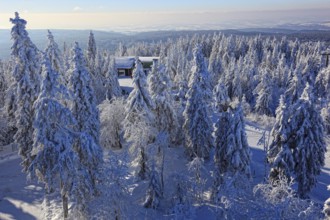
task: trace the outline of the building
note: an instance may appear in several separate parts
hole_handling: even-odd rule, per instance
[[[122,76],[128,76],[132,77],[132,73],[134,68],[135,68],[135,60],[136,58],[132,56],[128,56],[130,57],[119,57],[115,58],[115,63],[117,71],[119,77]],[[151,69],[153,62],[153,60],[159,60],[159,57],[138,57],[138,58],[142,64],[145,74],[148,75],[148,74]]]

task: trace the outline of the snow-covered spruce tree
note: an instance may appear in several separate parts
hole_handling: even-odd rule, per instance
[[[100,128],[99,113],[96,105],[95,96],[91,83],[91,79],[86,67],[84,56],[77,42],[72,49],[72,57],[70,65],[69,74],[71,76],[69,84],[71,90],[73,94],[73,102],[71,108],[72,113],[77,120],[77,124],[75,127],[75,131],[80,133],[80,138],[75,144],[74,148],[83,164],[88,168],[93,178],[93,182],[96,183],[99,178],[98,174],[98,170],[103,161],[102,150],[99,145]]]
[[[197,81],[198,81],[201,88],[202,88],[203,94],[203,95],[208,103],[211,100],[212,96],[212,85],[210,75],[207,69],[205,58],[202,52],[202,49],[200,45],[196,45],[193,51],[193,55],[194,59],[191,62],[192,66],[190,74],[189,83],[188,87],[191,88],[193,84]]]
[[[77,204],[80,212],[85,212],[85,203],[93,190],[92,183],[92,179],[85,167],[73,148],[74,140],[77,134],[73,130],[76,122],[69,109],[63,106],[60,102],[63,96],[63,91],[59,85],[58,80],[58,73],[53,70],[49,59],[46,55],[42,73],[43,81],[42,81],[40,94],[34,105],[36,114],[34,122],[34,136],[31,155],[34,158],[28,169],[30,177],[37,177],[39,181],[45,184],[47,193],[52,192],[54,188],[59,188],[62,198],[64,218],[68,217],[68,199]]]
[[[13,42],[11,54],[13,62],[14,68],[12,73],[17,85],[16,94],[16,103],[17,109],[15,114],[17,131],[14,138],[18,144],[19,150],[19,154],[22,158],[23,162],[22,161],[23,170],[26,171],[30,165],[32,159],[31,156],[31,152],[33,144],[33,130],[34,110],[33,103],[37,98],[39,91],[40,65],[38,50],[29,38],[28,33],[25,28],[27,22],[19,17],[19,15],[16,11],[15,18],[9,19],[14,25],[11,32]]]
[[[155,118],[155,127],[161,132],[167,132],[170,136],[171,142],[178,142],[178,137],[179,127],[178,120],[176,114],[174,110],[172,97],[170,93],[170,84],[168,76],[166,74],[165,69],[162,65],[158,65],[158,62],[155,60],[153,64],[152,71],[148,79],[149,91],[152,99],[155,104],[155,110],[154,108]]]
[[[236,63],[234,58],[230,59],[229,58],[228,69],[227,67],[224,76],[220,78],[220,79],[227,88],[228,95],[230,99],[234,99],[234,88],[235,76],[237,76],[238,68],[237,63]],[[236,78],[237,80],[237,77]]]
[[[97,51],[96,43],[94,35],[92,31],[90,31],[89,39],[87,47],[86,61],[86,65],[90,74],[91,82],[95,95],[96,99],[96,103],[99,104],[106,98],[106,78],[105,80],[106,75],[104,72],[104,66],[106,59],[105,53],[101,53]]]
[[[241,103],[242,108],[244,115],[245,116],[249,115],[251,112],[251,105],[247,102],[246,97],[247,96],[243,95]]]
[[[190,88],[187,94],[187,102],[186,107],[183,114],[185,121],[183,127],[185,135],[185,139],[188,156],[192,159],[196,157],[204,158],[205,159],[209,158],[210,150],[213,144],[212,137],[212,130],[211,126],[212,123],[209,117],[209,103],[211,95],[210,89],[210,85],[208,73],[204,62],[204,58],[200,46],[197,46],[194,51],[194,65],[190,83]]]
[[[251,164],[251,155],[245,131],[245,126],[243,112],[240,105],[233,102],[226,112],[221,113],[219,119],[215,125],[215,159],[214,157],[215,167],[214,182],[212,195],[213,199],[217,200],[217,196],[219,192],[219,188],[223,181],[224,176],[229,176],[233,180],[229,181],[234,185],[232,187],[236,188],[240,187],[240,180],[249,180],[251,177],[250,162]]]
[[[229,106],[230,102],[230,98],[229,98],[226,86],[219,80],[218,84],[215,86],[214,91],[214,98],[216,111],[221,112],[223,112],[227,110]]]
[[[124,121],[124,125],[125,137],[129,138],[130,134],[135,127],[134,123],[135,124],[139,122],[139,121],[143,121],[147,124],[152,125],[154,117],[152,111],[154,108],[154,104],[152,100],[148,91],[145,74],[143,70],[142,65],[138,58],[136,58],[135,67],[133,74],[133,89],[127,99],[126,110],[125,112],[126,116]]]
[[[230,109],[227,109],[229,110],[225,112],[221,112],[218,119],[215,124],[214,130],[215,140],[215,150],[214,163],[215,167],[213,185],[211,198],[216,202],[219,202],[217,201],[218,190],[219,186],[223,183],[223,180],[222,175],[226,172],[226,168],[229,161],[230,163],[230,158],[225,160],[224,159],[224,154],[227,147],[230,143],[230,146],[228,147],[232,147],[233,143],[233,137],[231,133],[232,114]]]
[[[15,101],[16,85],[13,77],[12,76],[12,61],[0,61],[0,106],[2,106],[1,116],[0,123],[0,145],[4,146],[14,142],[14,136],[16,132],[16,122],[15,117],[16,105]]]
[[[122,91],[118,80],[118,76],[116,68],[114,56],[110,58],[109,68],[106,75],[106,93],[107,99],[111,100],[112,98],[119,97],[122,95]]]
[[[5,106],[5,100],[6,92],[8,88],[8,85],[10,85],[5,76],[6,72],[5,74],[6,69],[5,71],[5,65],[0,59],[0,106]]]
[[[60,82],[64,85],[66,85],[68,81],[67,77],[64,75],[64,71],[62,55],[58,45],[55,41],[52,32],[48,30],[48,36],[47,34],[48,40],[48,44],[45,50],[45,53],[47,57],[49,57],[50,62],[53,70],[60,74],[59,77]]]
[[[77,131],[81,132],[85,132],[89,134],[97,145],[99,142],[99,113],[97,109],[96,104],[95,97],[93,89],[91,85],[91,78],[86,66],[85,60],[82,51],[79,46],[79,45],[76,41],[72,50],[72,54],[71,63],[69,71],[70,79],[69,86],[73,93],[74,97],[74,102],[72,105],[72,112],[76,118],[78,123]]]
[[[300,97],[304,88],[305,82],[304,83],[301,71],[302,73],[302,64],[300,60],[296,68],[293,72],[287,89],[285,92],[286,103],[289,105],[291,105],[295,103]]]
[[[318,73],[318,74],[316,78],[315,87],[316,94],[318,97],[319,98],[323,99],[323,103],[325,100],[329,101],[330,99],[330,67],[323,69]]]
[[[94,33],[91,31],[90,31],[88,43],[87,50],[87,60],[89,68],[94,67],[96,59],[97,53],[96,41],[95,40]]]
[[[220,75],[222,71],[222,65],[220,53],[219,49],[220,43],[219,36],[215,36],[215,41],[213,45],[209,60],[208,70],[210,73],[211,74],[213,83],[215,83],[219,81]]]
[[[186,79],[182,78],[180,82],[178,84],[178,92],[175,96],[175,99],[179,101],[182,107],[184,108],[186,103],[186,96],[188,89],[188,83]]]
[[[127,53],[127,47],[121,42],[119,42],[119,44],[115,52],[115,56],[117,57],[121,57],[129,55]]]
[[[263,71],[261,74],[261,80],[257,86],[254,91],[254,95],[258,98],[256,99],[255,112],[256,112],[262,115],[273,116],[274,114],[274,110],[273,89],[273,84],[270,77],[269,71],[268,69]]]
[[[295,164],[294,167],[295,179],[298,184],[298,195],[305,198],[317,181],[315,177],[321,173],[321,169],[324,165],[326,146],[324,138],[323,122],[319,112],[314,106],[315,100],[313,96],[311,86],[307,83],[306,87],[303,92],[300,98],[293,107],[292,117],[290,117],[290,121],[291,133],[294,137],[294,141],[290,144],[290,148],[293,149],[293,156]]]
[[[285,100],[284,96],[281,96],[279,105],[276,111],[276,120],[271,132],[272,140],[267,153],[268,162],[270,163],[271,169],[269,176],[269,180],[272,184],[276,185],[278,181],[282,178],[286,178],[289,180],[292,175],[294,164],[293,153],[289,143],[293,141],[293,137],[291,135],[291,129],[289,124],[290,110],[286,107]]]
[[[234,76],[232,84],[232,97],[230,98],[234,99],[235,98],[241,101],[243,95],[242,92],[242,76],[240,68],[244,64],[242,63],[243,59],[239,59],[237,62],[240,67],[239,69],[238,67],[234,73],[233,72]]]
[[[160,176],[156,169],[154,165],[153,165],[151,169],[150,176],[149,184],[146,197],[144,204],[144,207],[147,208],[157,209],[159,205],[160,201],[161,196],[162,198],[162,193]]]

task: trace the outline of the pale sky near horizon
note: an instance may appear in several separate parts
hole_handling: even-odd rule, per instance
[[[28,21],[28,28],[33,29],[100,29],[104,30],[137,29],[186,29],[193,28],[199,29],[216,27],[233,28],[266,26],[270,24],[277,24],[301,22],[330,21],[329,13],[330,9],[330,0],[214,0],[133,0],[95,0],[91,1],[83,0],[58,0],[54,1],[40,0],[0,0],[0,28],[11,28],[9,18],[14,16],[15,11],[20,12],[21,17]]]

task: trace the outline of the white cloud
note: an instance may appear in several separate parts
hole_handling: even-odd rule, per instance
[[[82,11],[82,8],[78,6],[75,6],[73,9],[74,12]]]

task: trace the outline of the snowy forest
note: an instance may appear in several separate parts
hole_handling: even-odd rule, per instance
[[[97,39],[91,30],[87,45],[82,48],[78,42],[67,42],[63,45],[58,45],[51,31],[45,32],[48,43],[46,48],[37,48],[30,38],[26,26],[27,22],[16,13],[10,20],[12,24],[11,35],[12,42],[10,59],[0,61],[0,150],[4,151],[9,148],[19,155],[20,160],[14,160],[25,177],[23,181],[39,187],[41,196],[38,214],[40,219],[250,219],[326,219],[330,214],[330,200],[320,201],[324,196],[330,197],[326,187],[329,183],[329,168],[323,169],[329,159],[327,155],[327,148],[330,144],[330,67],[326,56],[322,55],[327,49],[325,42],[290,40],[285,37],[226,35],[221,33],[199,34],[154,42],[137,42],[131,45],[119,44],[115,52],[96,47]],[[132,89],[129,93],[123,92],[116,68],[115,58],[125,56],[151,56],[160,58],[153,62],[151,71],[146,75],[140,60],[136,59],[131,81]],[[0,157],[1,170],[7,170],[8,157]],[[0,186],[0,202],[6,198],[6,190]],[[1,185],[6,183],[6,177],[1,175]]]

